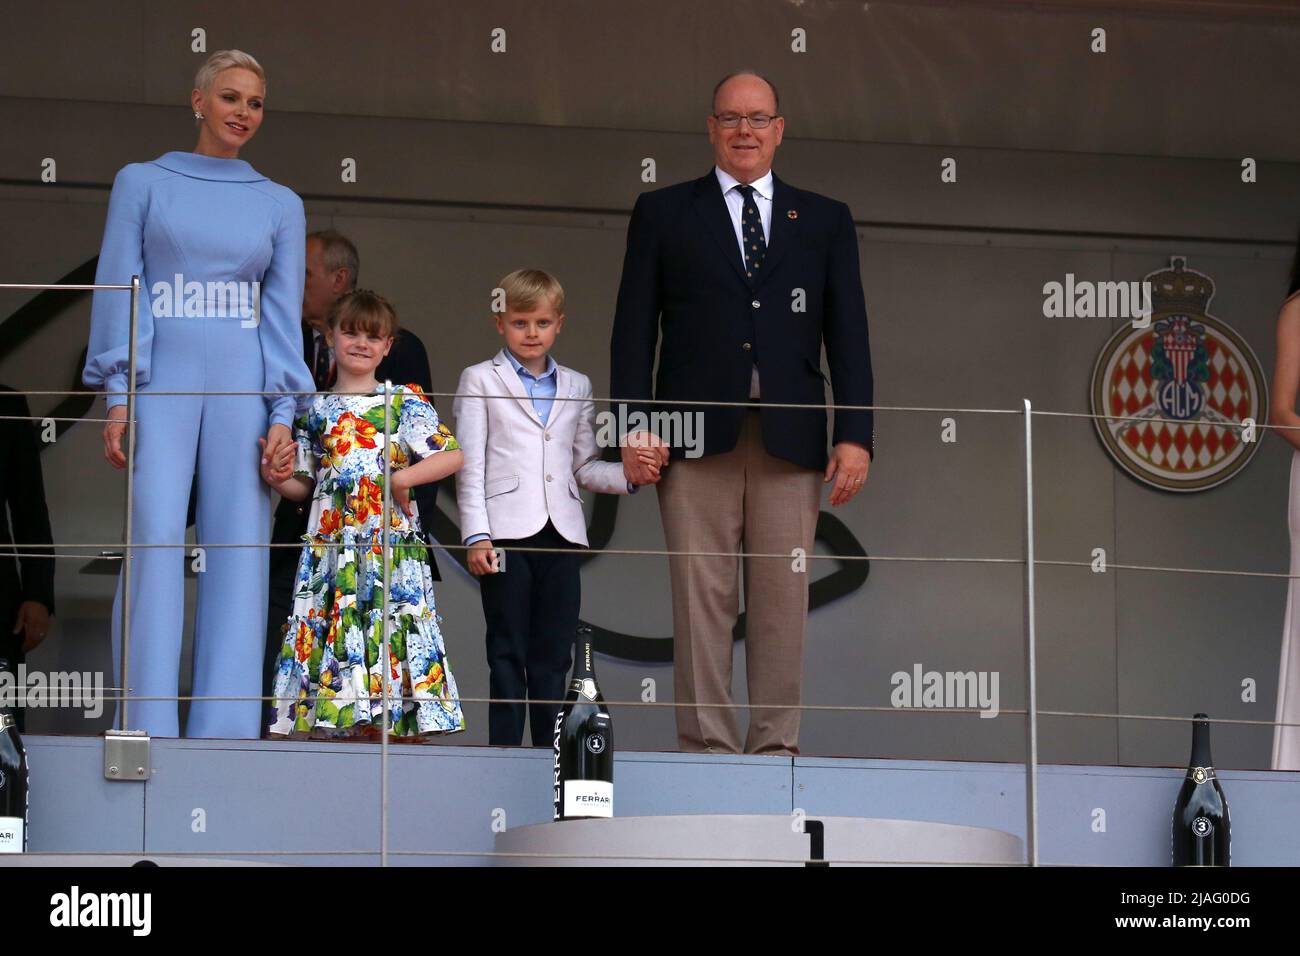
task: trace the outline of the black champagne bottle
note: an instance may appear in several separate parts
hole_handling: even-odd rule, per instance
[[[1206,714],[1195,714],[1194,718],[1192,751],[1188,770],[1174,808],[1172,826],[1172,854],[1174,866],[1230,866],[1230,823],[1228,805],[1214,769],[1210,748],[1210,729]]]
[[[12,713],[0,705],[0,853],[21,853],[26,851],[28,800],[28,768],[25,750]],[[7,661],[0,660],[0,670],[7,670],[9,666]]]
[[[597,685],[593,664],[592,642],[588,632],[583,632],[577,642],[573,674],[563,707],[556,719],[553,742],[554,756],[554,820],[613,816],[613,756],[612,723]]]

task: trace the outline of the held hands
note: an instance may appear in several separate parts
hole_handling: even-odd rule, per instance
[[[269,429],[266,438],[258,438],[261,449],[261,471],[263,480],[274,486],[292,477],[293,460],[295,452],[295,442],[288,426],[281,424],[273,424]]]
[[[281,445],[275,453],[269,454],[267,450],[267,438],[258,438],[262,451],[260,471],[263,481],[274,488],[286,481],[292,476],[294,463],[296,456],[296,445],[292,443]]]
[[[489,573],[497,573],[499,565],[497,555],[490,539],[482,539],[469,546],[467,553],[467,562],[470,573],[476,576],[482,576]]]
[[[647,466],[656,477],[656,482],[661,474],[661,469],[668,467],[668,450],[666,446],[661,449],[653,448],[642,448],[637,450],[637,456],[641,464]]]
[[[659,436],[649,432],[642,431],[628,434],[621,449],[622,462],[626,479],[635,485],[655,484],[659,481],[662,469],[668,467],[669,459],[669,447]]]
[[[843,441],[834,445],[824,476],[824,483],[835,482],[831,492],[830,505],[837,506],[853,499],[862,488],[866,480],[870,463],[870,456],[865,446],[854,442]]]

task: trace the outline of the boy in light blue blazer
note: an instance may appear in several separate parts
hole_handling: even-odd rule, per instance
[[[564,290],[554,277],[540,270],[516,270],[500,281],[506,308],[494,318],[505,346],[491,359],[466,368],[460,378],[452,413],[466,463],[456,478],[461,532],[471,573],[479,578],[486,626],[486,645],[490,674],[489,743],[496,745],[522,744],[526,701],[533,746],[548,745],[564,691],[581,607],[579,551],[588,545],[580,488],[617,495],[635,492],[620,463],[601,461],[595,435],[592,389],[589,377],[555,362],[549,353],[563,325]],[[500,571],[495,548],[511,549],[508,573]],[[646,463],[658,463],[658,453],[645,449]],[[566,549],[558,552],[516,550],[530,548]]]

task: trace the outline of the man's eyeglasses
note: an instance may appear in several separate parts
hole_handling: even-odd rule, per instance
[[[732,113],[714,114],[715,119],[722,128],[733,129],[739,126],[742,119],[746,120],[751,129],[762,129],[768,127],[776,115],[757,113],[746,115]]]

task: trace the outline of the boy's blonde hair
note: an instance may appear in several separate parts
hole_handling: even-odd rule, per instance
[[[328,323],[331,329],[375,335],[384,338],[395,338],[399,329],[396,311],[387,298],[372,290],[356,289],[341,296],[330,309]]]
[[[249,54],[236,49],[215,51],[196,72],[194,87],[206,94],[210,90],[219,74],[228,68],[240,68],[248,70],[256,75],[265,89],[267,84],[265,72],[259,62]]]
[[[500,281],[499,286],[505,293],[505,309],[517,311],[531,311],[539,307],[544,300],[552,306],[557,314],[563,314],[565,297],[562,286],[556,278],[543,270],[533,269],[522,269],[511,272]]]

